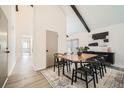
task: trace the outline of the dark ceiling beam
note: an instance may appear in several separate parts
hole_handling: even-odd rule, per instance
[[[73,10],[81,22],[84,26],[88,32],[91,32],[89,28],[81,15],[77,9],[75,5],[70,5]]]
[[[18,6],[19,5],[14,6],[16,7],[16,12],[18,12],[19,11]]]
[[[19,9],[18,5],[15,6],[16,12],[20,11],[19,10]],[[29,5],[32,7],[33,7],[33,5]]]
[[[33,5],[29,5],[32,7],[33,7]]]

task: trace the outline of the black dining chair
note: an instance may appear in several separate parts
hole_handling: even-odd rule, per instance
[[[95,74],[96,81],[98,84],[98,75],[99,73],[101,79],[103,76],[101,62],[96,58],[98,57],[93,57],[86,60],[88,61],[87,64],[84,65],[84,66],[89,68],[90,70],[90,68],[93,69],[93,70]]]
[[[81,80],[85,81],[86,85],[86,88],[88,88],[88,84],[93,80],[94,87],[96,87],[96,85],[94,73],[93,69],[90,69],[86,67],[82,66],[76,69],[73,69],[72,76],[71,84],[73,85],[74,80],[74,78],[76,83],[77,79],[77,78]],[[88,79],[89,75],[91,78],[92,79]],[[80,76],[77,74],[81,74],[81,76]],[[83,74],[84,78],[82,76]]]
[[[100,55],[102,56],[98,56],[97,59],[100,63],[102,70],[102,71],[103,77],[105,73],[107,73],[106,67],[105,58],[108,56],[106,55]]]
[[[61,55],[64,56],[64,54],[60,53],[54,53],[54,73],[55,71],[56,66],[58,69],[58,76],[60,76],[60,69],[64,66],[66,66],[67,67],[67,71],[68,73],[68,69],[69,67],[69,71],[71,69],[70,66],[69,62],[62,58],[57,55]]]
[[[66,61],[65,64],[67,68],[67,72],[72,70],[71,69],[72,62],[68,60],[64,60]],[[64,53],[64,55],[67,55],[67,53]]]

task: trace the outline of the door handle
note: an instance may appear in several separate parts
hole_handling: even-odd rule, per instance
[[[5,53],[9,53],[11,52],[7,50],[6,52],[5,50]]]
[[[48,52],[48,50],[45,51]]]

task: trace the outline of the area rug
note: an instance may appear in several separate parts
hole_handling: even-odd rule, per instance
[[[72,85],[71,84],[71,80],[66,77],[61,73],[59,77],[57,71],[57,68],[55,72],[53,71],[53,67],[49,68],[48,68],[40,72],[43,74],[43,75],[48,81],[53,88],[85,88],[86,86],[85,82],[81,80],[78,79],[77,82]],[[99,76],[99,83],[97,84],[96,85],[97,88],[123,88],[124,86],[124,72],[122,71],[117,70],[109,68],[107,68],[107,72],[103,78],[101,79]],[[93,88],[94,86],[93,87],[93,82],[92,80],[89,84],[89,88]],[[67,74],[71,76],[71,73],[72,71],[69,72],[65,74]]]

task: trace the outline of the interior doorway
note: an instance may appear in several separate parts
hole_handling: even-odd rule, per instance
[[[21,48],[22,56],[30,56],[32,53],[32,38],[29,36],[24,36],[22,37],[22,41]]]
[[[54,64],[54,60],[53,55],[54,53],[58,52],[58,33],[56,32],[51,31],[47,31],[46,34],[46,62],[47,62],[46,66],[48,67],[53,65]]]

